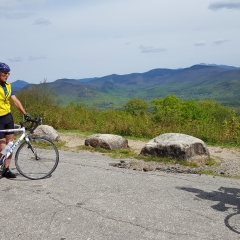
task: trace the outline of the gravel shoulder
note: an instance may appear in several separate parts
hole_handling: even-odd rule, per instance
[[[201,171],[211,171],[215,174],[224,176],[235,177],[240,177],[240,149],[236,148],[226,148],[214,146],[208,146],[211,158],[215,160],[217,164],[213,166],[206,166],[206,165],[195,168],[186,167],[178,164],[167,164],[156,162],[146,162],[142,160],[132,159],[124,159],[117,163],[115,162],[111,165],[116,167],[125,168],[142,171],[163,171],[167,172],[190,173],[198,173]],[[83,146],[86,138],[87,137],[78,133],[60,133],[60,140],[66,142],[65,146],[74,151],[77,146]],[[139,154],[141,150],[146,143],[142,141],[128,140],[128,145],[135,153]]]

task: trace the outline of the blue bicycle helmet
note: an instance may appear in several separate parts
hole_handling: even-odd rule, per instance
[[[0,72],[9,72],[10,70],[10,68],[7,64],[3,63],[0,62]]]

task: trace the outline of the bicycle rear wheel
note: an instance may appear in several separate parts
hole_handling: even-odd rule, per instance
[[[20,174],[29,179],[36,180],[45,178],[50,176],[57,166],[59,161],[59,153],[55,145],[49,140],[41,137],[35,138],[30,138],[30,143],[24,142],[20,145],[16,153],[15,158],[15,163],[16,167]]]

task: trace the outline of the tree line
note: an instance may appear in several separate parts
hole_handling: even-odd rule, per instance
[[[228,144],[240,146],[240,119],[235,110],[212,100],[203,100],[199,101],[191,100],[182,100],[174,95],[168,95],[164,98],[156,99],[152,99],[150,103],[138,98],[132,98],[120,109],[116,109],[100,110],[95,107],[88,107],[84,104],[71,102],[63,106],[57,102],[55,93],[48,89],[45,83],[41,83],[40,85],[15,93],[29,114],[33,117],[41,116],[43,119],[43,124],[50,125],[56,129],[69,130],[78,130],[84,132],[117,134],[117,135],[151,139],[161,134],[170,132],[187,134],[201,139],[209,144]],[[16,123],[20,122],[22,118],[21,114],[12,106],[12,112]]]

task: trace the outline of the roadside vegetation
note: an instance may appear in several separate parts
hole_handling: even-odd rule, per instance
[[[162,99],[152,99],[151,104],[141,99],[133,98],[124,104],[121,109],[114,109],[100,110],[95,107],[88,107],[84,104],[71,102],[63,106],[57,102],[57,98],[53,92],[47,88],[45,83],[41,83],[41,88],[34,86],[26,90],[22,90],[16,94],[29,114],[33,117],[41,116],[44,124],[50,125],[57,130],[75,130],[84,132],[101,133],[108,133],[138,138],[151,139],[161,134],[171,132],[187,134],[201,139],[210,145],[219,145],[240,146],[240,120],[236,110],[222,105],[215,101],[209,100],[202,100],[198,101],[192,100],[182,100],[173,95],[169,95]],[[16,124],[21,121],[22,117],[15,107],[11,107]]]

